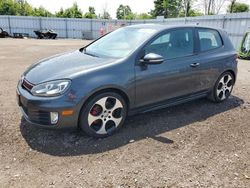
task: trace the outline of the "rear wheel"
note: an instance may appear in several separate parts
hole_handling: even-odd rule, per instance
[[[233,88],[235,81],[234,77],[230,72],[226,72],[222,74],[217,81],[214,87],[210,97],[213,101],[217,102],[221,102],[226,100],[230,96],[233,89]]]
[[[111,135],[120,128],[123,124],[127,114],[127,105],[125,101],[119,94],[111,92],[106,92],[95,96],[90,100],[87,103],[83,108],[80,117],[79,125],[81,129],[89,135],[91,136],[98,137],[105,137]]]

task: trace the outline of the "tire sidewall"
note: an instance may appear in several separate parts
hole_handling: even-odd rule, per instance
[[[123,125],[127,115],[127,105],[125,100],[118,94],[114,92],[103,92],[105,93],[98,94],[90,98],[83,106],[79,116],[79,126],[83,131],[89,135],[94,137],[101,138],[109,136],[113,134],[119,130],[122,126]],[[123,106],[122,117],[123,117],[122,120],[118,126],[111,132],[107,134],[98,134],[91,128],[90,127],[88,123],[88,118],[89,112],[95,103],[100,99],[106,97],[110,97],[108,96],[117,98],[121,102]]]

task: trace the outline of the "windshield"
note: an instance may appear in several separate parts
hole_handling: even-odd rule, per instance
[[[105,36],[93,43],[85,49],[85,53],[95,56],[106,56],[116,58],[122,58],[127,56],[128,55],[137,48],[145,41],[157,31],[153,29],[148,29],[132,28],[126,27],[128,28],[121,28]]]

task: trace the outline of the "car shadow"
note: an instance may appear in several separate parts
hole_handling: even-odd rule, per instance
[[[241,106],[244,102],[243,100],[232,95],[226,102],[216,104],[204,99],[198,100],[172,107],[167,108],[130,117],[126,121],[124,127],[111,137],[100,139],[93,138],[86,135],[77,129],[66,129],[61,130],[49,129],[43,129],[30,125],[22,118],[20,125],[21,134],[32,149],[41,152],[55,156],[72,156],[88,154],[94,154],[112,150],[130,143],[131,142],[135,142],[142,139],[149,138],[155,139],[157,141],[167,144],[171,144],[175,141],[159,135],[160,134],[188,125],[192,123],[205,120],[210,117]]]

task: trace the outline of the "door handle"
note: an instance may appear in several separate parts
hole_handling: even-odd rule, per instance
[[[200,65],[200,63],[193,63],[189,65],[192,67],[196,67]]]

